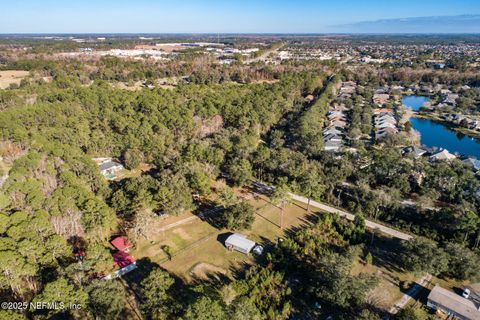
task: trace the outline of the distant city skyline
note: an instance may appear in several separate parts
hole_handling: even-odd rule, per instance
[[[36,1],[32,0],[8,1],[2,0],[0,15],[0,33],[241,33],[480,33],[480,5],[477,0],[442,1],[424,0],[387,1],[373,0],[356,1],[346,0],[341,2],[304,0],[295,1],[277,0],[253,1],[185,0],[179,3],[167,1],[139,0],[135,1],[115,0],[68,2],[56,0]]]

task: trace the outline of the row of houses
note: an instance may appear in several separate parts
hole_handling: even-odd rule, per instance
[[[480,120],[469,117],[464,115],[458,114],[447,114],[441,117],[445,120],[445,121],[453,123],[473,130],[480,131]]]
[[[374,113],[374,117],[375,139],[377,140],[383,138],[388,135],[398,133],[397,122],[392,109],[388,109],[382,108],[384,109],[375,109],[373,113]]]
[[[347,124],[347,115],[346,113],[349,109],[343,105],[335,105],[330,108],[328,114],[327,112],[328,124],[323,132],[324,146],[324,150],[327,151],[338,152],[340,148],[344,146],[345,131]]]
[[[458,156],[449,152],[447,149],[441,149],[434,152],[430,152],[427,150],[420,147],[414,146],[410,146],[402,149],[402,154],[418,158],[422,156],[427,155],[432,162],[439,161],[449,161],[458,158]],[[461,162],[471,169],[475,172],[480,172],[480,160],[472,157],[464,157],[460,158]]]
[[[333,104],[329,109],[327,114],[328,124],[323,132],[324,146],[324,150],[327,151],[338,152],[340,148],[345,145],[345,132],[348,122],[348,116],[347,114],[349,110],[344,104]],[[357,84],[353,81],[347,81],[341,83],[337,96],[340,100],[350,98],[356,92]]]
[[[342,82],[342,83],[339,90],[338,98],[341,99],[348,99],[352,97],[352,94],[356,92],[357,85],[356,82],[352,81],[345,81],[347,82]]]

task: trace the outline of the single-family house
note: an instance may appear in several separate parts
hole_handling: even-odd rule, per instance
[[[116,271],[103,278],[105,279],[111,279],[119,277],[137,268],[136,262],[133,256],[131,256],[128,252],[132,245],[126,237],[120,236],[112,240],[111,243],[118,251],[115,252],[111,255],[114,261],[114,265],[117,269]]]
[[[124,169],[123,165],[110,159],[108,159],[100,164],[100,170],[103,176],[111,180],[116,178],[116,173],[121,170]]]
[[[456,103],[456,101],[459,97],[459,95],[457,94],[450,93],[445,95],[443,100],[442,102],[447,104],[450,105],[455,105]]]
[[[324,150],[327,151],[331,151],[335,152],[339,151],[339,150],[343,145],[343,143],[338,141],[326,141],[324,144]]]
[[[385,137],[388,135],[390,135],[398,133],[398,131],[396,128],[386,127],[387,128],[383,128],[377,132],[376,131],[375,137],[376,139],[380,139]]]
[[[427,151],[424,149],[415,146],[411,146],[403,149],[402,152],[403,155],[410,155],[416,158],[423,156]]]
[[[134,263],[135,263],[135,259],[130,255],[126,252],[122,251],[118,251],[113,254],[112,255],[115,265],[119,267],[121,269],[126,267]]]
[[[450,153],[448,150],[444,149],[430,156],[430,160],[433,161],[449,161],[456,158],[456,156]]]
[[[480,170],[480,160],[479,160],[475,158],[470,157],[461,161],[469,167],[476,171]]]
[[[347,124],[346,121],[340,120],[336,120],[329,123],[328,128],[337,127],[341,128],[345,128]]]
[[[324,136],[324,141],[337,141],[341,142],[343,139],[343,137],[339,135],[333,134],[329,134]]]
[[[343,134],[343,131],[342,131],[335,127],[330,127],[332,128],[328,128],[323,131],[323,135],[326,136],[330,134],[339,135]]]
[[[376,123],[375,126],[377,129],[390,128],[396,128],[396,125],[394,123],[387,121],[383,121],[385,122]]]
[[[443,288],[438,285],[436,285],[431,291],[427,298],[427,306],[439,312],[445,313],[449,317],[456,319],[465,320],[476,320],[480,319],[480,312],[477,307],[475,303],[471,300],[465,298],[449,290]]]
[[[132,245],[126,237],[122,236],[118,236],[111,241],[111,243],[117,250],[125,252],[129,252],[129,251],[132,247]]]
[[[373,102],[378,105],[382,105],[386,103],[390,97],[389,94],[383,93],[375,93],[373,97]]]

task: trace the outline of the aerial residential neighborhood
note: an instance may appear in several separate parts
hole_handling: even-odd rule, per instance
[[[438,320],[480,320],[480,3],[468,0],[422,1],[228,1],[64,1],[5,1],[0,8],[0,320],[84,320]]]

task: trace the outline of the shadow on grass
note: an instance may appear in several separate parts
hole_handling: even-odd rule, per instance
[[[403,273],[404,271],[399,265],[399,256],[401,249],[401,240],[396,238],[391,238],[382,236],[367,229],[365,239],[365,249],[372,254],[374,265],[381,267],[392,273]]]

